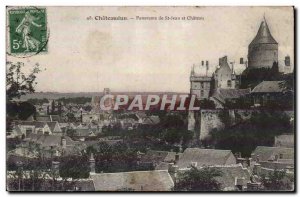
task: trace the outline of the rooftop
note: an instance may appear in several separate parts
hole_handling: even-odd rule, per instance
[[[261,23],[258,31],[257,34],[250,44],[249,46],[259,44],[278,44],[271,34],[267,23],[265,18],[264,16],[264,20]]]
[[[197,166],[201,166],[205,165],[209,166],[214,165],[223,165],[227,164],[227,161],[230,156],[233,156],[232,152],[229,150],[208,149],[193,148],[187,148],[183,153],[180,158],[177,164],[179,168],[186,168],[190,166],[192,162],[197,162]]]
[[[254,93],[266,93],[283,92],[285,90],[283,86],[283,81],[264,81],[260,83],[255,87],[254,88],[251,92]]]

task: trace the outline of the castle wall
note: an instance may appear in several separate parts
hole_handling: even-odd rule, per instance
[[[220,110],[201,110],[200,115],[200,137],[199,135],[200,140],[202,140],[208,137],[213,129],[220,129],[224,128],[225,125],[222,122],[219,117]]]
[[[219,116],[219,115],[222,110],[201,110],[200,112],[200,116],[198,120],[200,124],[198,133],[199,132],[200,134],[199,139],[202,140],[210,136],[210,133],[215,129],[220,130],[218,129],[223,129],[225,125],[224,124],[221,120]],[[232,120],[233,125],[236,119],[245,120],[250,119],[252,114],[255,110],[228,110],[228,113]],[[196,123],[194,122],[193,126]],[[192,128],[191,126],[190,129]]]

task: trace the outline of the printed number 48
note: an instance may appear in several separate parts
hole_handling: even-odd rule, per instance
[[[14,40],[13,41],[13,49],[17,50],[18,48],[19,50],[21,43],[22,45],[22,41]]]

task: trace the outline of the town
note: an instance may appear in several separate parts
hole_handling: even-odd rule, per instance
[[[158,94],[149,93],[121,96],[108,87],[97,95],[89,96],[30,98],[26,100],[19,99],[26,94],[37,94],[32,90],[35,77],[39,73],[38,69],[33,71],[32,75],[22,77],[22,63],[8,62],[7,83],[7,191],[240,191],[293,191],[295,186],[294,163],[295,152],[294,137],[295,127],[294,114],[294,85],[295,73],[290,56],[286,55],[284,59],[278,59],[278,43],[272,35],[267,22],[264,16],[254,38],[248,47],[248,56],[235,61],[226,56],[220,57],[218,65],[213,65],[207,60],[199,60],[201,64],[187,65],[188,70],[191,66],[190,77],[190,88],[186,94],[162,92]],[[24,86],[14,78],[15,74],[19,80],[25,78],[28,84]]]

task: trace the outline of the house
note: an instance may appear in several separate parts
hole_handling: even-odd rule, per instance
[[[24,129],[23,131],[20,125],[13,125],[13,127],[11,133],[6,137],[9,138],[16,138],[16,137],[20,138],[24,138],[26,134],[26,132],[24,132]]]
[[[180,170],[182,168],[187,168],[191,166],[192,165],[196,167],[206,166],[219,165],[227,165],[236,164],[236,159],[232,152],[229,150],[208,149],[193,148],[187,148],[183,153],[179,159],[178,163],[177,164]]]
[[[130,172],[110,173],[94,173],[89,176],[93,180],[95,191],[131,191],[129,190],[138,191],[171,191],[171,188],[174,187],[174,183],[170,175],[167,170],[156,170],[152,171],[134,171]]]
[[[263,167],[273,169],[289,169],[294,168],[294,148],[276,147],[258,146],[253,152],[251,155],[252,160],[255,161],[261,165],[261,167]]]
[[[143,122],[142,123],[142,124],[147,125],[155,125],[159,123],[160,123],[160,119],[159,116],[156,116],[152,115],[150,116],[145,118]]]
[[[238,99],[246,96],[250,94],[250,89],[223,89],[219,88],[214,90],[211,97],[210,96],[210,100],[214,101],[215,104],[217,109],[220,108],[224,108],[224,104],[228,101],[234,102]]]
[[[14,127],[13,129],[13,133],[17,134],[17,133],[21,135],[23,138],[28,136],[28,135],[32,133],[35,134],[55,135],[62,135],[62,131],[58,122],[54,122],[48,121],[50,122],[40,121],[18,121],[20,122],[16,122]]]
[[[209,166],[209,168],[214,169],[215,169],[220,172],[220,176],[215,177],[215,179],[220,185],[222,191],[230,191],[245,190],[247,186],[247,183],[250,182],[250,176],[251,176],[247,168],[245,168],[240,164],[234,164],[230,165],[219,165]],[[183,169],[179,169],[176,176],[179,177],[176,179],[180,179],[181,175],[185,172],[191,169],[192,168],[187,168]],[[202,169],[204,167],[198,167],[198,169]]]
[[[20,157],[36,158],[42,155],[43,157],[50,158],[53,156],[77,155],[81,155],[81,150],[85,149],[86,146],[82,143],[74,141],[69,137],[67,136],[50,135],[36,134],[30,133],[17,148],[9,153],[9,155],[22,156]]]
[[[63,135],[63,133],[59,123],[57,121],[53,121],[51,122],[47,122],[48,125],[52,133],[52,135]]]
[[[145,153],[146,154],[141,154],[140,164],[142,165],[149,164],[149,165],[154,167],[157,170],[167,170],[168,168],[168,164],[171,163],[176,163],[179,159],[182,154],[183,153],[178,153],[174,152],[162,151],[150,150]]]
[[[214,81],[215,85],[214,89],[222,88],[223,89],[233,89],[237,88],[236,85],[235,80],[236,82],[236,76],[233,68],[230,68],[227,60],[227,56],[223,56],[225,57],[219,58],[219,64],[215,72],[214,73]]]
[[[47,122],[33,121],[19,121],[21,122],[16,122],[15,125],[18,126],[22,134],[26,137],[32,133],[35,134],[43,134],[52,135],[52,132]]]
[[[278,103],[278,104],[287,102],[288,101],[293,101],[293,97],[292,99],[293,94],[291,91],[287,91],[284,87],[284,81],[264,81],[260,83],[255,87],[253,89],[251,92],[251,95],[254,101],[254,106],[264,106],[268,104],[269,103]]]
[[[294,148],[294,141],[295,137],[294,134],[282,134],[284,135],[275,136],[274,142],[274,146],[277,147],[283,147],[290,148]]]

